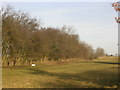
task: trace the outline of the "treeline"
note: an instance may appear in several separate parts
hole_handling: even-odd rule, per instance
[[[3,64],[10,65],[10,63],[14,63],[12,64],[14,65],[18,62],[22,63],[20,64],[29,63],[34,60],[34,61],[49,60],[57,60],[73,58],[78,58],[93,59],[98,57],[104,55],[104,51],[102,48],[98,48],[95,52],[91,46],[79,40],[79,36],[76,34],[71,33],[69,32],[73,29],[72,28],[65,26],[64,26],[60,28],[46,27],[42,27],[41,23],[36,19],[29,16],[29,14],[22,11],[18,11],[14,10],[15,9],[10,6],[6,6],[8,7],[3,7],[0,11],[0,12],[2,16],[2,40],[3,38],[2,47],[2,54]]]

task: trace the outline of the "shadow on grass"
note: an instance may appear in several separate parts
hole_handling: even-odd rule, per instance
[[[95,63],[105,64],[109,64],[120,65],[120,63],[116,63],[110,62],[92,62]]]
[[[41,75],[49,76],[54,77],[60,78],[58,80],[58,81],[51,82],[47,82],[43,85],[46,87],[48,86],[52,86],[54,87],[52,88],[57,87],[61,88],[59,87],[70,88],[81,88],[86,87],[88,86],[84,86],[76,84],[70,81],[72,80],[76,82],[89,82],[87,83],[91,82],[95,84],[101,86],[99,87],[110,86],[114,86],[118,84],[118,77],[117,72],[113,71],[114,72],[106,71],[108,72],[104,71],[100,70],[102,71],[90,71],[82,73],[79,72],[74,74],[66,73],[59,73],[61,72],[57,73],[53,72],[49,72],[42,70],[41,70],[37,68],[29,68],[30,72],[30,74]]]
[[[96,61],[83,61],[81,62],[76,62],[79,63],[90,63],[103,64],[111,64],[116,65],[120,65],[120,62],[111,62],[105,61],[107,62],[103,61],[104,62]]]

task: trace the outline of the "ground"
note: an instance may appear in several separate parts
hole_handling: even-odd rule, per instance
[[[116,57],[109,57],[105,58],[101,58],[96,60],[80,60],[78,59],[73,61],[59,62],[48,62],[40,64],[34,67],[30,66],[14,67],[7,67],[2,69],[2,87],[5,88],[116,88],[118,83],[118,61]]]

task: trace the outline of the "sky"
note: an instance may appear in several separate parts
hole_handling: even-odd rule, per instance
[[[114,2],[115,1],[115,2],[120,0],[2,0],[0,1],[3,2]]]
[[[89,44],[95,49],[98,47],[100,47],[104,49],[107,54],[114,54],[114,55],[118,53],[118,45],[117,47],[118,41],[118,25],[115,21],[115,16],[117,16],[117,12],[115,12],[115,11],[112,6],[111,7],[112,2],[14,2],[8,3],[10,2],[5,2],[1,4],[4,6],[9,4],[9,5],[13,6],[17,10],[22,10],[26,12],[30,13],[31,17],[34,17],[40,19],[43,24],[43,26],[48,27],[46,26],[57,27],[61,27],[64,25],[70,26],[74,28],[74,33],[78,34],[80,38],[80,41],[83,41]]]

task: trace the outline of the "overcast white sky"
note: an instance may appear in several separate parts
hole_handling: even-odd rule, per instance
[[[34,16],[43,20],[44,26],[61,27],[64,25],[70,26],[74,26],[75,30],[75,33],[79,34],[81,42],[82,41],[84,41],[91,45],[95,50],[97,47],[101,47],[105,49],[106,53],[110,54],[114,54],[118,53],[118,47],[117,49],[118,39],[118,25],[115,21],[114,17],[118,15],[117,14],[111,6],[112,2],[72,2],[31,2],[33,3],[27,2],[14,2],[10,3],[3,3],[3,5],[9,4],[15,7],[15,9],[20,10],[18,9],[23,10],[30,13],[30,14],[33,18]],[[110,1],[114,1],[116,0],[112,0]]]

